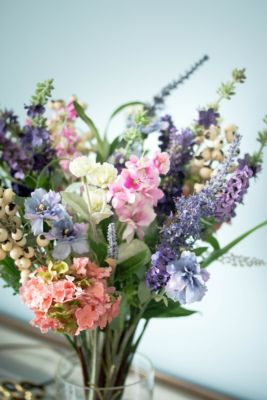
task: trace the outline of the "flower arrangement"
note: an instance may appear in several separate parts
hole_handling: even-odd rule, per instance
[[[207,60],[206,55],[185,75],[168,85],[154,98],[152,103],[130,102],[116,109],[109,122],[120,112],[128,110],[125,131],[110,143],[106,134],[101,136],[94,123],[85,112],[86,106],[73,97],[68,101],[50,101],[53,88],[52,80],[39,83],[26,109],[27,116],[23,127],[19,124],[17,116],[9,110],[0,110],[0,172],[1,176],[0,199],[0,252],[1,276],[35,314],[31,323],[45,333],[50,329],[65,335],[80,358],[85,386],[104,387],[123,385],[133,356],[150,319],[155,318],[188,316],[194,313],[183,306],[201,300],[206,293],[210,275],[206,268],[215,260],[227,253],[234,245],[257,229],[267,224],[267,220],[222,248],[215,235],[222,224],[233,221],[238,204],[242,203],[252,179],[256,178],[261,169],[264,148],[267,144],[267,128],[260,132],[257,139],[260,145],[258,152],[240,156],[241,135],[236,124],[224,125],[220,112],[220,103],[234,96],[237,85],[245,81],[245,69],[235,69],[229,82],[221,84],[218,90],[218,98],[212,103],[200,108],[192,124],[182,129],[177,129],[171,116],[163,113],[165,98]],[[145,142],[152,134],[158,142],[158,151],[146,151]],[[87,130],[80,132],[79,120],[84,122]],[[51,110],[49,118],[45,114],[47,104]],[[136,333],[140,323],[143,328]]]

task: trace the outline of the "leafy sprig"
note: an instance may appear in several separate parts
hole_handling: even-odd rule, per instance
[[[244,83],[246,79],[245,70],[246,69],[234,69],[232,72],[232,79],[229,81],[225,83],[221,83],[220,87],[218,88],[217,93],[219,96],[219,100],[218,98],[217,105],[218,105],[220,101],[224,99],[226,100],[230,100],[233,95],[234,97],[236,89],[236,85],[239,83]]]
[[[31,98],[31,103],[34,105],[45,105],[50,97],[51,97],[52,91],[54,89],[53,84],[53,79],[49,79],[42,82],[37,83],[35,92],[33,96]]]

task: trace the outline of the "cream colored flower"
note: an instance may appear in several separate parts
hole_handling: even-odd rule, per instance
[[[106,191],[102,189],[89,187],[88,190],[89,199],[88,199],[86,191],[83,194],[84,199],[87,203],[88,204],[89,202],[89,207],[91,211],[91,217],[95,223],[96,224],[109,217],[114,213],[111,211],[111,207],[107,202],[107,198]]]
[[[89,173],[89,175],[101,164],[99,164],[85,156],[80,156],[71,161],[69,165],[69,169],[72,174],[78,178],[87,176]]]
[[[103,189],[105,188],[110,184],[114,182],[117,176],[117,171],[115,167],[111,164],[105,162],[102,164],[98,164],[97,167],[92,170],[88,177],[88,183],[94,185]]]

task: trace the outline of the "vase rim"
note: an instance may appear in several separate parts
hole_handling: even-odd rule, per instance
[[[59,374],[60,366],[61,362],[65,359],[69,359],[74,356],[76,356],[76,352],[71,352],[67,354],[66,354],[59,359],[56,370],[57,374],[56,379],[60,379],[66,383],[66,384],[80,389],[93,390],[105,391],[109,391],[128,388],[138,384],[146,380],[150,373],[154,373],[154,366],[151,360],[145,355],[139,352],[135,352],[134,356],[138,356],[144,359],[148,364],[149,368],[145,374],[139,379],[131,383],[123,385],[118,386],[104,387],[97,387],[80,385],[75,383],[68,382],[64,377]]]

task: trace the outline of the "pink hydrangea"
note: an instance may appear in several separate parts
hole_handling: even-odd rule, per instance
[[[135,155],[131,155],[129,159],[125,164],[126,168],[124,168],[113,184],[109,186],[109,198],[112,199],[112,205],[120,221],[127,225],[124,231],[123,238],[129,242],[134,237],[135,231],[139,238],[143,238],[144,232],[154,219],[156,215],[154,209],[158,202],[163,196],[163,191],[159,189],[160,181],[160,175],[164,175],[168,172],[170,165],[169,157],[167,153],[156,152],[152,158],[144,157],[140,159]]]
[[[31,323],[35,326],[40,328],[41,332],[46,332],[50,329],[76,335],[83,330],[100,328],[104,328],[119,312],[120,297],[116,293],[116,288],[107,286],[107,279],[110,275],[112,271],[112,267],[101,268],[94,264],[88,258],[83,257],[79,258],[74,258],[73,263],[65,274],[51,274],[48,268],[43,266],[32,273],[30,279],[22,285],[20,292],[23,302],[36,314]]]

